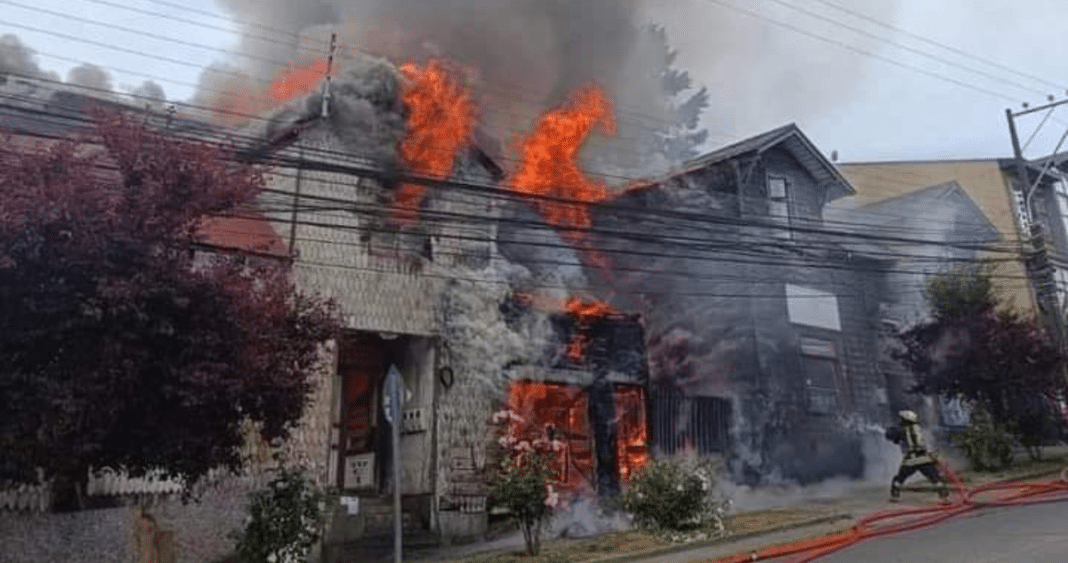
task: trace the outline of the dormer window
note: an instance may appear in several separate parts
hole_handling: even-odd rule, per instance
[[[769,215],[772,222],[777,225],[773,231],[773,236],[783,239],[791,239],[790,222],[789,185],[786,178],[778,176],[769,176],[767,180],[767,189],[769,204]]]

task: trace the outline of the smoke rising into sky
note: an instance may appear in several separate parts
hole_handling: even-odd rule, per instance
[[[662,45],[653,45],[643,27],[656,22],[666,24],[670,43],[679,50],[678,64],[691,72],[697,86],[708,86],[713,102],[705,117],[713,130],[712,145],[722,145],[731,136],[745,136],[786,122],[813,118],[849,102],[868,72],[869,59],[843,56],[824,45],[809,45],[792,32],[701,0],[675,0],[669,3],[649,0],[331,0],[298,4],[284,0],[218,0],[220,6],[242,22],[242,50],[258,57],[233,61],[259,80],[268,80],[280,70],[279,62],[306,62],[325,50],[332,30],[338,32],[340,45],[403,61],[443,55],[473,70],[487,129],[502,138],[524,133],[538,113],[567,99],[568,95],[592,80],[607,88],[618,105],[621,137],[632,136],[667,119],[659,78],[664,65]],[[849,6],[892,24],[897,2],[862,0]],[[292,36],[265,33],[266,28],[289,31]],[[877,51],[878,46],[860,41],[857,46]],[[628,150],[617,143],[613,149]]]
[[[70,70],[67,77],[67,83],[78,86],[81,86],[89,89],[110,91],[112,88],[112,82],[110,74],[103,68],[94,64],[89,63],[85,63]]]
[[[57,73],[44,71],[37,62],[34,50],[22,42],[19,37],[13,34],[5,34],[0,37],[0,75],[9,73],[13,73],[43,78],[60,79]]]

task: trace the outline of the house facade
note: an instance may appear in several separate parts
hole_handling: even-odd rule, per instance
[[[842,244],[843,236],[824,225],[821,213],[827,202],[853,194],[853,187],[793,124],[703,156],[663,181],[632,189],[594,210],[596,246],[603,249],[616,274],[604,290],[623,306],[639,308],[646,324],[652,394],[651,444],[654,455],[672,455],[686,451],[727,457],[737,479],[751,484],[781,479],[811,483],[834,475],[861,476],[864,466],[859,428],[865,421],[880,422],[889,413],[885,379],[878,368],[878,313],[885,282],[881,258],[852,251]]]

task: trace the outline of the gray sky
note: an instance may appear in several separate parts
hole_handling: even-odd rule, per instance
[[[1048,93],[1066,97],[1068,70],[1063,62],[1068,40],[1062,25],[1068,18],[1057,0],[942,0],[936,3],[925,0],[828,0],[985,60],[1042,79],[1043,83],[923,42],[838,11],[817,0],[663,0],[646,8],[648,15],[667,24],[681,64],[713,92],[714,106],[708,111],[714,146],[795,120],[826,154],[837,149],[843,161],[904,159],[975,158],[1006,155],[1011,152],[1003,109],[1026,101],[1041,105]],[[162,86],[169,99],[184,100],[193,94],[202,69],[239,47],[237,28],[210,0],[183,0],[170,6],[149,0],[0,0],[0,34],[14,33],[37,52],[40,66],[66,77],[70,68],[89,62],[108,69],[115,89],[128,92],[149,78]],[[1035,157],[1050,152],[1068,125],[1068,105],[1053,116],[1027,153]],[[791,4],[955,63],[948,65],[785,7]],[[807,32],[969,85],[955,84],[769,23],[768,19],[783,22]],[[200,45],[194,47],[50,14],[46,10]],[[1024,140],[1042,117],[1020,122]],[[717,29],[737,30],[736,36],[710,35],[708,21]],[[760,14],[758,18],[723,7],[725,3]],[[18,26],[28,26],[85,40],[74,40]],[[167,14],[166,19],[132,11],[128,8]],[[978,75],[954,65],[975,68],[991,76]],[[180,19],[194,20],[219,29],[184,23]],[[133,52],[85,43],[90,40]]]

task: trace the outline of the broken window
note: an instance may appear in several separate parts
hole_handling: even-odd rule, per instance
[[[654,390],[653,399],[651,429],[651,444],[659,454],[669,456],[688,451],[694,451],[701,455],[721,454],[727,452],[731,420],[731,405],[730,400],[716,397],[690,397],[678,388],[671,386],[659,386]]]
[[[618,465],[617,472],[620,482],[626,483],[632,474],[646,466],[648,459],[646,412],[647,404],[645,390],[637,386],[617,386],[615,393],[615,404],[617,416],[617,455]]]
[[[835,344],[831,341],[803,338],[801,344],[801,368],[805,378],[808,412],[818,414],[831,414],[839,411],[843,408],[840,378],[840,365]]]
[[[514,425],[509,432],[516,439],[532,441],[544,436],[548,430],[566,445],[560,455],[555,480],[562,488],[576,493],[593,489],[595,481],[595,468],[593,440],[589,418],[589,402],[585,391],[579,387],[562,384],[525,381],[515,383],[510,387],[508,404],[510,409],[518,414],[523,421]]]
[[[773,223],[777,225],[773,232],[773,236],[784,239],[791,239],[789,188],[787,180],[783,177],[769,176],[767,182],[767,188],[769,203],[769,215]]]

